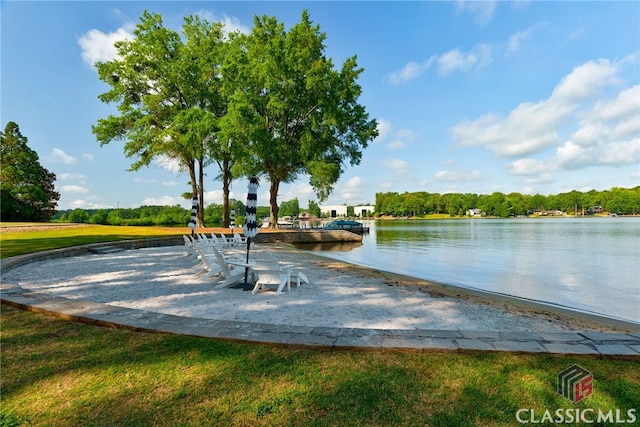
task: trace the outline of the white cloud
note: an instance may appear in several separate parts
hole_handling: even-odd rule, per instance
[[[377,125],[378,135],[375,141],[382,141],[386,139],[390,132],[392,128],[390,122],[384,119],[377,119]]]
[[[543,173],[536,176],[530,177],[525,180],[526,183],[539,185],[540,184],[545,184],[550,183],[554,181],[553,175],[550,173]],[[530,193],[530,191],[527,192]]]
[[[88,160],[86,161],[93,162],[94,160],[94,156],[92,154],[88,154],[84,153],[86,154],[82,154],[83,159]]]
[[[70,193],[84,193],[88,192],[88,189],[84,187],[77,185],[65,185],[59,188],[61,192]]]
[[[391,150],[397,150],[401,149],[405,147],[405,142],[399,139],[395,139],[387,144],[387,147]]]
[[[555,160],[560,168],[570,170],[585,166],[601,165],[618,166],[640,163],[640,98],[640,86],[637,85],[621,91],[614,99],[598,101],[588,113],[579,121],[580,126],[571,139],[557,149]]]
[[[619,93],[615,99],[598,101],[593,108],[580,122],[581,127],[577,130],[573,136],[573,141],[583,145],[591,145],[600,141],[623,139],[630,138],[640,134],[640,84]]]
[[[204,200],[206,205],[213,203],[220,204],[222,204],[223,198],[223,191],[221,190],[212,190],[210,191],[205,191],[204,194]]]
[[[549,98],[535,103],[529,102],[520,104],[505,116],[491,113],[486,114],[473,121],[465,119],[452,128],[452,137],[463,147],[484,146],[500,157],[516,157],[534,154],[553,146],[559,146],[564,142],[558,133],[563,127],[571,124],[576,120],[575,116],[581,104],[592,100],[601,95],[602,88],[617,82],[616,73],[617,67],[607,60],[589,61],[575,68],[557,85]]]
[[[356,203],[363,202],[362,198],[364,197],[365,191],[365,183],[360,176],[354,176],[345,182],[340,184],[336,197],[338,200],[342,200],[349,203]]]
[[[197,15],[210,22],[221,22],[224,26],[222,31],[226,34],[237,31],[248,35],[251,31],[251,29],[245,25],[241,24],[237,17],[231,16],[224,14],[220,17],[214,13],[210,11],[206,10],[201,10],[197,12]]]
[[[177,204],[180,205],[186,201],[184,199],[170,196],[163,196],[161,197],[153,197],[145,198],[142,205],[155,206],[172,206]]]
[[[177,159],[161,155],[156,158],[156,164],[170,172],[175,174],[183,172],[184,170],[180,163]]]
[[[387,159],[382,161],[383,166],[390,170],[397,176],[401,176],[405,175],[409,172],[410,168],[409,163],[403,160],[397,159]]]
[[[640,136],[629,141],[621,142],[610,142],[587,146],[583,146],[569,141],[557,149],[556,158],[559,167],[566,170],[572,170],[587,166],[603,165],[606,166],[620,166],[640,163]]]
[[[394,139],[387,144],[387,147],[392,150],[398,150],[403,148],[410,142],[416,139],[417,135],[416,133],[408,129],[400,129],[394,133]]]
[[[534,28],[530,28],[524,31],[520,31],[515,33],[510,36],[507,46],[506,53],[508,55],[512,54],[520,50],[521,43],[531,38]]]
[[[78,180],[82,181],[86,180],[87,176],[83,174],[75,173],[62,173],[57,175],[57,179],[62,180]]]
[[[175,186],[179,184],[175,181],[162,181],[161,185],[162,184],[164,186]]]
[[[478,56],[471,52],[465,53],[458,49],[454,49],[441,55],[438,60],[438,66],[440,74],[446,75],[458,70],[467,70],[473,67],[478,61]]]
[[[389,150],[397,150],[405,147],[409,143],[413,141],[418,137],[417,133],[409,129],[403,128],[395,130],[389,121],[382,119],[378,119],[378,127],[379,135],[376,139],[377,142],[388,140],[390,141],[386,145]]]
[[[456,3],[456,10],[460,12],[468,12],[472,14],[475,20],[478,25],[485,25],[491,21],[495,13],[497,2],[492,0],[485,0],[481,1],[475,0],[458,0]]]
[[[68,208],[70,209],[74,209],[78,208],[83,209],[95,209],[110,208],[114,206],[107,206],[100,204],[93,203],[82,199],[76,199],[68,204]]]
[[[512,162],[509,169],[509,172],[514,175],[536,175],[545,172],[549,171],[549,166],[543,162],[533,159],[519,159],[519,160]]]
[[[389,76],[389,81],[393,84],[397,85],[406,83],[419,77],[433,66],[436,66],[439,74],[443,76],[449,75],[457,71],[468,71],[477,68],[483,67],[490,63],[492,59],[492,47],[488,44],[478,44],[469,52],[462,51],[459,47],[438,55],[433,55],[422,63],[411,61],[405,65],[402,69],[392,72]]]
[[[312,186],[303,180],[299,180],[289,186],[288,184],[286,191],[278,195],[278,205],[283,201],[288,201],[297,198],[300,206],[306,206],[308,200],[314,200],[316,197]],[[263,206],[269,204],[269,196],[264,200]],[[264,185],[265,189],[269,189],[269,185]],[[304,177],[308,180],[308,176]]]
[[[483,180],[484,178],[483,174],[478,170],[460,170],[458,171],[439,171],[434,175],[438,181],[452,182],[457,181],[474,181]]]
[[[571,73],[564,77],[560,83],[555,88],[550,98],[554,103],[565,103],[571,105],[577,104],[586,99],[599,95],[600,91],[603,87],[618,83],[618,79],[616,75],[618,70],[618,66],[606,59],[600,59],[596,61],[590,61],[573,69]]]
[[[390,82],[394,84],[402,84],[417,78],[429,69],[437,60],[437,56],[434,55],[422,63],[418,63],[411,61],[408,63],[400,70],[392,72],[389,77]]]
[[[133,39],[133,35],[126,27],[122,27],[113,32],[109,33],[105,33],[99,30],[95,29],[90,30],[79,38],[78,42],[82,50],[81,55],[84,62],[93,67],[98,62],[104,62],[112,60],[117,57],[117,50],[114,45],[115,42],[127,39]]]
[[[46,158],[50,161],[54,163],[75,164],[77,159],[67,154],[62,150],[58,148],[54,148],[51,154]]]

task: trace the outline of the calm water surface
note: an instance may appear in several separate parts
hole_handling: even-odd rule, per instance
[[[481,219],[385,221],[366,222],[371,232],[364,236],[362,245],[354,247],[340,247],[336,250],[321,250],[322,255],[378,269],[465,287],[469,287],[531,299],[640,322],[640,218],[543,218],[539,219]]]

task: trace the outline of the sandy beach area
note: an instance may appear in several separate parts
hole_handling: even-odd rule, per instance
[[[15,283],[27,290],[46,293],[61,297],[180,316],[289,325],[384,329],[424,329],[441,330],[557,332],[583,330],[625,330],[625,328],[584,317],[554,311],[542,306],[479,294],[426,281],[344,263],[284,244],[259,244],[251,251],[268,250],[277,256],[280,261],[293,264],[309,278],[311,286],[292,287],[291,291],[276,295],[274,290],[261,291],[254,295],[242,288],[215,289],[210,279],[195,277],[194,263],[186,256],[186,247],[176,246],[130,250],[109,254],[92,254],[37,262],[11,269],[2,275],[4,283]],[[242,257],[246,252],[240,247],[237,254]]]

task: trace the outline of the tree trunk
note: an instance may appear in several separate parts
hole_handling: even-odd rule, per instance
[[[272,178],[270,188],[270,215],[269,228],[275,229],[279,228],[278,225],[278,216],[279,208],[277,202],[277,198],[279,187],[280,182]]]

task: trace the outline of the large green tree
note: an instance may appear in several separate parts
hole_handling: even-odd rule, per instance
[[[362,90],[356,81],[364,69],[358,67],[355,56],[347,59],[340,70],[336,70],[331,60],[325,56],[325,34],[312,24],[308,13],[304,10],[301,20],[288,31],[273,17],[255,17],[251,34],[233,39],[233,53],[226,56],[222,71],[224,86],[230,100],[228,112],[221,125],[224,133],[245,149],[236,161],[236,170],[243,175],[262,175],[269,179],[270,187],[270,226],[277,228],[278,207],[277,196],[281,183],[292,182],[302,174],[307,174],[320,201],[327,198],[343,171],[344,164],[348,162],[352,165],[360,163],[362,151],[377,135],[377,122],[370,119],[364,107],[357,102]]]
[[[136,158],[130,169],[135,170],[147,165],[158,156],[164,156],[177,162],[181,168],[190,175],[191,195],[197,196],[202,204],[204,192],[204,169],[211,156],[223,156],[225,151],[216,146],[221,141],[215,136],[218,129],[217,120],[225,113],[226,105],[220,94],[220,71],[223,41],[222,24],[208,22],[196,16],[185,17],[182,35],[163,26],[162,16],[145,11],[134,31],[134,39],[116,42],[118,58],[97,64],[99,78],[112,88],[98,97],[104,102],[117,104],[118,113],[99,120],[93,131],[101,145],[118,140],[125,140],[124,151],[126,156]],[[227,162],[222,162],[225,168],[222,172],[224,185],[229,185],[231,165]],[[199,209],[198,222],[203,224],[203,210]],[[224,189],[228,198],[228,186]]]
[[[0,179],[1,217],[2,221],[32,221],[49,220],[54,213],[60,196],[54,189],[55,174],[40,166],[38,154],[28,146],[28,139],[21,134],[19,127],[15,122],[7,122],[4,132],[0,132],[1,137],[0,156]]]

